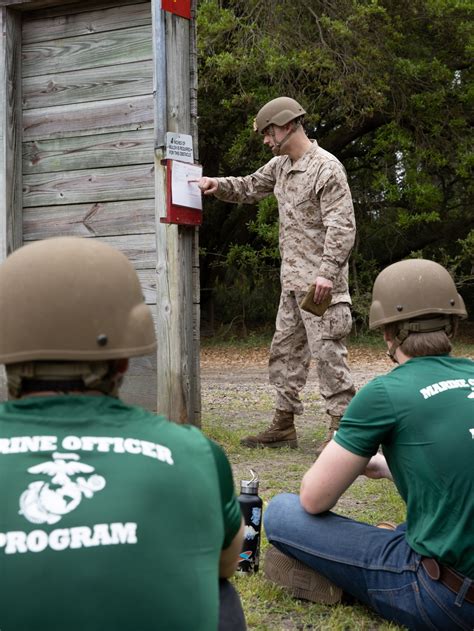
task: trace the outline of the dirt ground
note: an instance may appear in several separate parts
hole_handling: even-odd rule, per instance
[[[212,388],[212,384],[223,384],[228,383],[230,387],[237,385],[255,385],[268,384],[268,348],[238,349],[215,347],[204,347],[201,352],[201,379],[203,389]],[[375,376],[388,371],[393,367],[393,363],[378,349],[353,347],[349,349],[349,363],[356,387],[359,388]],[[317,387],[317,378],[314,363],[311,367],[306,388]],[[272,387],[268,386],[270,392]]]
[[[249,468],[257,469],[260,475],[262,495],[268,499],[281,490],[297,491],[303,473],[314,460],[316,447],[325,437],[328,418],[319,394],[318,383],[315,367],[311,367],[307,383],[300,396],[305,408],[304,413],[295,419],[298,436],[298,450],[251,450],[239,447],[238,441],[242,436],[260,431],[270,423],[274,407],[274,391],[268,380],[268,348],[247,349],[204,347],[201,352],[202,430],[223,445],[230,459],[236,481],[249,478]],[[393,365],[380,349],[354,347],[349,350],[349,361],[355,384],[358,389],[375,376],[389,371]]]
[[[264,510],[273,496],[282,492],[298,493],[302,476],[315,460],[315,449],[325,437],[327,417],[319,392],[315,367],[311,367],[307,383],[300,396],[306,409],[295,421],[298,437],[298,449],[248,449],[239,445],[239,439],[246,434],[258,432],[270,422],[274,405],[274,392],[268,381],[268,348],[244,348],[203,346],[201,354],[202,430],[224,447],[232,467],[237,488],[240,480],[249,479],[249,469],[257,470],[260,481],[259,495],[263,498]],[[329,629],[358,629],[366,631],[388,631],[400,628],[384,622],[361,606],[356,612],[351,607],[328,608],[290,600],[282,600],[282,594],[268,593],[269,585],[259,572],[252,585],[236,582],[244,605],[249,631],[296,631],[304,629],[324,630]],[[361,475],[337,503],[337,512],[361,521],[375,524],[383,520],[399,523],[404,520],[405,508],[390,481],[373,481]],[[388,372],[395,366],[384,354],[384,348],[349,346],[349,362],[356,388],[360,388],[375,376]],[[262,559],[268,543],[262,533]],[[474,350],[471,345],[469,355]]]
[[[228,454],[236,481],[249,478],[249,468],[260,469],[262,494],[269,499],[277,492],[284,490],[297,492],[302,475],[314,460],[316,447],[326,438],[328,417],[320,396],[315,366],[311,367],[307,383],[301,394],[301,398],[304,405],[304,413],[295,419],[298,437],[298,450],[254,450],[240,447],[239,440],[245,435],[257,433],[267,426],[271,420],[274,408],[274,391],[268,380],[268,348],[247,348],[203,346],[201,353],[202,430],[223,445]],[[394,366],[381,347],[375,347],[354,345],[349,347],[349,363],[356,388],[359,389],[374,377],[390,371]],[[466,354],[466,347],[461,348],[459,354],[472,355],[474,348],[471,343]]]

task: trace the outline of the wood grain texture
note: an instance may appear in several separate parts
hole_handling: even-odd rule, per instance
[[[126,235],[115,237],[102,237],[101,241],[108,244],[124,253],[129,259],[137,270],[149,269],[155,269],[156,263],[156,241],[153,235]]]
[[[113,30],[147,25],[151,24],[151,10],[149,1],[139,4],[128,4],[121,6],[107,7],[100,9],[95,8],[99,3],[94,3],[92,11],[70,13],[78,10],[78,6],[68,8],[68,13],[60,15],[50,15],[54,12],[43,12],[40,17],[26,21],[23,28],[23,44],[59,39],[93,33],[99,33]]]
[[[19,15],[4,7],[0,7],[0,261],[3,261],[8,254],[21,245],[22,241],[21,172],[21,122],[20,45],[21,21]],[[5,374],[2,365],[0,373],[0,400],[6,400],[7,392]]]
[[[5,8],[0,8],[0,260],[4,259],[9,253],[21,245],[22,241],[22,180],[21,163],[19,159],[21,152],[21,62],[19,45],[21,29],[21,19],[19,15]]]
[[[10,7],[16,10],[25,11],[37,9],[45,7],[49,7],[55,4],[57,4],[57,0],[0,0],[0,7]],[[66,5],[77,0],[62,0],[62,4]]]
[[[126,235],[128,236],[108,237],[104,237],[100,240],[123,252],[129,259],[137,270],[146,269],[155,269],[156,263],[156,241],[154,235]]]
[[[156,271],[155,267],[151,269],[136,270],[143,290],[143,295],[146,303],[150,305],[156,305]]]
[[[23,143],[23,170],[24,174],[51,172],[119,166],[131,164],[153,164],[154,153],[153,132],[151,128],[142,130],[133,130],[117,133],[82,136],[49,140],[38,140]]]
[[[154,181],[153,168],[148,165],[132,165],[123,167],[26,175],[23,179],[23,207],[71,204],[89,202],[96,203],[100,202],[132,200],[137,198],[146,199],[152,197],[154,193]]]
[[[130,364],[120,391],[120,398],[126,403],[130,405],[138,405],[155,412],[157,407],[156,390],[156,376],[157,356],[150,356],[130,359]]]
[[[176,15],[166,14],[166,28],[167,74],[168,131],[191,134],[190,101],[190,74],[189,41],[190,37],[189,28],[189,20],[178,19]]]
[[[24,140],[23,144],[24,238],[28,242],[61,234],[97,238],[123,252],[136,268],[145,300],[156,311],[156,255],[154,181],[154,117],[151,7],[149,2],[76,2],[68,4],[47,2],[51,8],[39,13],[23,13],[23,66]],[[121,393],[125,401],[155,410],[157,406],[156,356],[133,359]]]
[[[140,200],[132,200],[124,202],[85,203],[67,205],[25,208],[23,216],[24,241],[44,239],[55,235],[86,237],[116,236],[134,234],[155,234],[154,198]]]
[[[23,118],[23,141],[68,137],[80,135],[93,135],[98,133],[126,131],[153,127],[153,117],[154,113],[153,96],[144,96],[118,99],[79,104],[74,106],[60,106],[38,109],[25,110]]]
[[[23,80],[22,95],[24,109],[39,108],[62,105],[66,105],[117,98],[140,96],[152,93],[153,65],[151,59],[140,62],[121,64],[113,66],[66,72],[55,74],[28,77]]]
[[[122,63],[129,63],[148,60],[152,59],[152,36],[151,25],[111,31],[103,33],[94,33],[43,42],[36,42],[22,46],[22,75],[26,77],[108,66],[112,66]]]
[[[41,9],[41,17],[52,17],[90,12],[91,8],[89,1],[79,0],[19,0],[18,5],[15,9],[23,11],[31,18],[36,19],[38,15],[37,9]],[[94,0],[93,5],[93,10],[98,10],[126,5],[132,5],[143,4],[143,0]],[[0,0],[0,4],[3,2],[9,2],[9,0]]]
[[[199,345],[196,339],[196,315],[193,300],[194,294],[193,261],[194,228],[165,224],[157,224],[157,332],[161,361],[157,364],[158,411],[179,423],[187,422],[200,425],[200,412]],[[168,14],[165,18],[166,26],[167,108],[168,130],[189,133],[191,128],[189,100],[190,96],[189,35],[189,22]],[[156,212],[158,217],[161,213],[165,196],[164,179],[164,170],[159,161],[161,154],[159,136],[157,136],[155,171],[156,175]],[[159,30],[155,24],[155,32]]]

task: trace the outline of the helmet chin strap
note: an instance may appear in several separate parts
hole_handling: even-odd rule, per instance
[[[399,362],[395,355],[397,348],[399,348],[411,333],[426,333],[444,330],[449,337],[452,334],[453,330],[452,322],[450,317],[445,316],[431,319],[423,319],[412,321],[404,322],[397,334],[393,339],[387,354],[394,363],[398,364]]]
[[[281,155],[281,149],[283,145],[288,139],[296,130],[296,127],[293,123],[292,127],[280,142],[275,141],[275,135],[274,126],[272,123],[269,133],[274,142],[273,153],[276,155]]]
[[[11,364],[6,367],[7,379],[9,393],[12,398],[19,398],[25,392],[52,390],[62,391],[67,390],[78,390],[82,391],[97,390],[105,394],[117,397],[123,376],[120,372],[113,369],[114,360],[106,360],[93,362],[81,361],[71,361],[67,362],[53,361],[44,362],[40,361]]]
[[[396,364],[400,364],[396,356],[396,351],[397,349],[409,335],[409,331],[403,328],[402,328],[392,341],[392,343],[389,348],[387,352],[388,357]]]

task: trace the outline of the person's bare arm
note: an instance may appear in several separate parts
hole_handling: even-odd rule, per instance
[[[369,458],[356,455],[347,450],[332,440],[323,451],[319,457],[303,477],[300,490],[300,501],[303,508],[311,514],[317,514],[331,509],[336,503],[340,497],[358,476],[366,470]]]
[[[393,478],[385,458],[383,454],[377,453],[370,459],[364,472],[362,473],[366,476],[373,479],[388,479],[393,481]]]
[[[222,550],[219,565],[219,576],[222,578],[230,578],[235,573],[237,566],[244,539],[244,523],[242,518],[240,529],[239,530],[228,547]]]

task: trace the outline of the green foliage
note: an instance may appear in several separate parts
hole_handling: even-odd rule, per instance
[[[222,279],[217,277],[215,284],[215,306],[222,313],[224,321],[236,321],[241,326],[244,334],[247,332],[247,326],[249,322],[255,325],[267,322],[273,317],[275,302],[278,298],[277,268],[272,264],[274,254],[271,249],[265,247],[257,249],[248,244],[231,244],[224,260],[216,265],[223,268],[224,273]]]
[[[365,323],[371,283],[380,268],[415,253],[447,263],[474,312],[474,289],[471,232],[474,228],[472,165],[473,39],[472,4],[467,0],[344,0],[307,2],[303,0],[201,0],[198,6],[200,157],[207,175],[244,175],[254,171],[271,157],[252,128],[253,117],[264,102],[283,94],[293,96],[305,106],[307,132],[345,164],[353,196],[359,234],[352,258],[351,283],[358,321]],[[218,318],[228,321],[240,313],[245,302],[245,318],[250,325],[260,292],[272,285],[271,297],[278,294],[277,209],[272,198],[254,206],[235,206],[207,199],[201,240],[207,253],[202,262],[204,284],[219,299]],[[255,309],[256,321],[264,317],[263,304]],[[277,305],[276,297],[272,308],[266,311],[271,320]],[[244,291],[240,300],[231,294]]]

